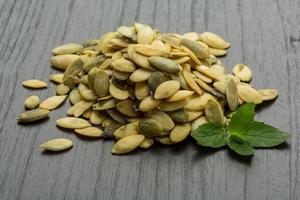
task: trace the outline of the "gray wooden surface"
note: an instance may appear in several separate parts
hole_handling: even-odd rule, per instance
[[[74,200],[81,199],[134,199],[138,200],[159,199],[181,200],[186,199],[262,200],[269,199],[275,200],[300,199],[300,138],[299,134],[300,91],[298,87],[300,83],[300,0],[276,0],[205,0],[79,0],[0,0],[0,196],[0,200],[15,199],[29,200],[66,199]],[[29,95],[36,94],[43,98],[55,93],[53,84],[46,90],[29,90],[21,87],[22,80],[38,77],[46,81],[48,74],[56,72],[47,63],[52,48],[62,43],[81,42],[87,39],[97,38],[106,32],[114,30],[121,24],[131,25],[135,21],[147,23],[165,32],[213,31],[225,37],[232,45],[224,62],[229,70],[237,63],[245,63],[253,69],[254,76],[253,83],[256,87],[273,87],[279,89],[280,95],[276,101],[259,110],[256,118],[291,133],[291,137],[287,144],[271,150],[256,150],[253,159],[241,159],[225,149],[217,151],[199,148],[191,140],[172,147],[164,147],[158,146],[146,151],[139,151],[125,156],[112,156],[110,152],[113,142],[100,140],[88,141],[77,137],[73,134],[56,128],[55,120],[60,117],[69,106],[68,102],[59,109],[52,112],[49,119],[34,125],[17,125],[15,118],[23,109],[23,101]],[[48,138],[63,137],[72,139],[76,145],[71,150],[58,154],[42,154],[39,144]]]

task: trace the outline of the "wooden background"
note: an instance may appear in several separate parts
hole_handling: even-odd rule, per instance
[[[102,199],[132,199],[141,200],[156,199],[160,200],[165,199],[179,200],[188,199],[260,200],[269,199],[275,200],[300,199],[300,142],[299,129],[300,96],[299,92],[300,76],[300,0],[258,0],[251,1],[227,0],[96,0],[0,0],[0,199],[44,200],[63,199],[77,200]],[[241,159],[226,149],[216,151],[200,148],[190,141],[171,147],[156,146],[146,151],[139,151],[125,156],[112,156],[110,152],[113,142],[100,140],[90,141],[81,139],[69,132],[65,132],[55,127],[55,120],[63,116],[69,105],[68,101],[61,108],[52,112],[49,119],[33,125],[18,125],[15,119],[19,112],[24,111],[23,102],[27,96],[37,94],[43,99],[55,93],[53,84],[46,90],[30,90],[22,88],[21,82],[26,79],[37,78],[48,81],[48,74],[57,72],[48,65],[49,56],[52,48],[63,43],[74,42],[80,43],[87,39],[99,38],[103,33],[114,30],[121,24],[130,25],[135,21],[149,24],[165,32],[213,31],[225,37],[231,44],[228,56],[223,59],[229,71],[236,63],[245,63],[253,69],[254,76],[253,83],[256,87],[263,88],[273,87],[279,89],[280,95],[278,99],[258,111],[256,118],[291,133],[291,137],[287,144],[271,150],[256,150],[253,159]],[[75,145],[71,150],[58,154],[44,154],[38,146],[48,138],[65,137],[73,140]]]

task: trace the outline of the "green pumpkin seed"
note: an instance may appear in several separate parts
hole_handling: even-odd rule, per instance
[[[22,85],[25,87],[35,89],[45,88],[49,85],[48,84],[40,80],[32,79],[31,80],[27,80],[22,82]]]
[[[46,150],[53,151],[61,151],[71,148],[73,145],[72,141],[68,139],[62,138],[59,138],[55,139],[49,140],[40,145],[40,147]]]
[[[77,52],[82,49],[82,46],[78,44],[69,43],[71,44],[65,44],[57,47],[52,50],[52,54],[57,55],[72,54]]]
[[[112,151],[113,154],[124,154],[132,151],[137,148],[137,147],[141,145],[145,138],[145,136],[141,135],[132,135],[125,137],[121,139],[113,146]]]
[[[161,134],[163,130],[161,125],[155,120],[150,118],[146,118],[139,122],[138,128],[138,132],[148,137],[162,136],[161,135]]]
[[[69,117],[64,117],[66,118],[61,118],[57,120],[56,121],[56,125],[63,128],[70,129],[77,129],[89,127],[92,125],[86,120],[81,118]]]
[[[100,97],[104,97],[108,95],[109,89],[109,84],[110,86],[109,79],[109,75],[105,72],[103,70],[99,70],[101,71],[96,72],[94,81],[94,85],[93,86],[95,94]]]
[[[75,86],[76,85],[81,81],[77,76],[70,75],[68,76],[63,80],[63,84],[71,89],[73,89]]]
[[[93,109],[96,110],[105,110],[113,108],[117,105],[118,101],[115,99],[109,99],[107,100],[103,100],[94,104],[93,105]]]
[[[24,102],[25,107],[28,109],[34,109],[38,107],[40,103],[40,100],[38,96],[34,95],[32,96],[31,96],[27,98],[26,99]]]
[[[67,67],[72,63],[79,58],[80,58],[80,56],[72,54],[67,54],[63,55],[51,56],[50,59],[51,66],[52,66],[57,69],[62,70],[66,70]]]
[[[169,115],[162,111],[156,110],[154,110],[147,113],[147,115],[148,117],[153,119],[157,121],[162,127],[163,132],[164,131],[168,131],[170,130],[175,126],[174,123]]]
[[[231,111],[235,111],[238,107],[239,103],[239,97],[238,95],[236,83],[231,79],[230,79],[227,84],[226,91],[226,96],[228,104],[229,107]]]
[[[169,116],[171,117],[173,121],[177,122],[182,123],[188,122],[189,118],[188,112],[186,110],[182,109],[177,109],[179,110],[176,110],[168,112]]]
[[[83,66],[83,70],[86,74],[87,73],[93,68],[99,67],[105,60],[106,59],[105,56],[101,55],[99,56],[93,57],[89,59],[88,59],[86,63],[85,62]]]
[[[139,113],[134,110],[134,102],[132,100],[128,99],[124,100],[120,102],[116,105],[116,109],[121,113],[129,117],[138,117],[139,115]]]
[[[110,139],[114,138],[114,132],[122,126],[121,124],[120,124],[115,123],[111,124],[105,127],[104,130],[102,137],[108,138],[112,138]]]
[[[173,73],[177,73],[181,70],[180,69],[177,63],[174,61],[167,58],[157,56],[153,56],[148,59],[151,64],[158,69],[168,73],[175,74]]]
[[[77,59],[70,64],[66,69],[64,73],[64,80],[70,75],[76,76],[82,69],[83,64],[84,64],[82,60],[80,59],[82,58],[79,58]]]
[[[17,118],[18,122],[31,122],[35,121],[48,117],[49,110],[37,108],[38,109],[34,109],[32,110],[26,111],[20,114],[19,115]]]
[[[206,117],[209,122],[218,122],[223,123],[224,117],[223,111],[221,106],[217,101],[213,99],[209,99],[205,107],[205,113]]]
[[[113,109],[108,109],[110,110],[106,110],[106,113],[113,119],[117,122],[121,124],[126,124],[127,122],[125,118],[122,114],[117,111]]]
[[[80,129],[75,129],[74,131],[79,134],[84,136],[91,137],[101,137],[103,135],[103,131],[101,129],[94,127],[88,127]]]
[[[159,85],[166,81],[170,80],[161,72],[156,71],[156,72],[151,73],[150,78],[149,76],[148,82],[150,90],[154,93]]]
[[[199,43],[195,41],[187,39],[181,39],[181,44],[186,47],[194,53],[197,57],[197,58],[202,59],[208,58],[209,56],[209,52],[208,48],[207,48],[203,45],[202,45]]]
[[[51,110],[55,109],[63,103],[67,97],[67,95],[64,95],[60,96],[53,96],[48,98],[42,102],[41,103],[39,106],[39,108]]]

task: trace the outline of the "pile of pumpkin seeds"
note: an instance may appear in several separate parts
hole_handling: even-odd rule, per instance
[[[213,121],[227,123],[235,110],[242,104],[252,102],[259,104],[267,100],[271,100],[277,97],[278,93],[277,89],[256,89],[249,83],[252,77],[250,68],[242,64],[237,64],[233,69],[233,74],[228,74],[226,69],[222,63],[217,57],[226,55],[230,44],[216,34],[209,32],[198,33],[192,32],[181,35],[174,33],[163,34],[146,24],[135,23],[132,27],[122,26],[115,31],[107,33],[99,39],[88,40],[81,44],[67,44],[54,48],[50,60],[51,66],[64,72],[48,76],[50,80],[58,84],[56,88],[56,96],[49,97],[40,103],[39,96],[30,96],[25,101],[25,107],[30,110],[19,114],[18,122],[32,122],[47,117],[50,111],[59,107],[68,97],[72,105],[68,110],[65,117],[56,120],[56,125],[63,128],[72,129],[75,133],[87,137],[115,139],[117,141],[112,148],[112,154],[124,154],[130,152],[139,147],[145,150],[157,142],[166,145],[171,145],[181,142],[187,138],[191,132],[204,123]],[[42,148],[53,151],[65,150],[73,145],[72,141],[62,138],[47,141],[41,145]],[[48,83],[38,80],[28,80],[23,82],[23,86],[31,88],[46,88]]]

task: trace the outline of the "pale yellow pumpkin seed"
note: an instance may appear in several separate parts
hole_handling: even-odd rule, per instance
[[[38,107],[40,103],[40,100],[38,96],[34,95],[32,96],[31,96],[27,98],[26,99],[24,102],[25,107],[28,109],[34,109]]]
[[[25,87],[35,89],[45,88],[49,85],[45,82],[40,80],[32,79],[31,80],[27,80],[22,82],[22,85]]]
[[[42,102],[41,103],[39,106],[39,108],[51,110],[55,109],[63,103],[67,97],[67,95],[64,95],[60,96],[53,96],[48,98]]]
[[[103,130],[100,129],[95,127],[85,127],[87,128],[77,129],[73,130],[78,134],[89,137],[101,137],[103,133]]]
[[[61,118],[57,120],[56,121],[56,125],[63,128],[70,129],[77,129],[89,127],[92,125],[86,120],[81,118],[69,117],[64,117],[66,118]]]
[[[49,140],[40,145],[40,147],[46,150],[53,151],[61,151],[71,148],[73,146],[73,142],[71,140],[63,138],[59,138],[55,139]]]
[[[113,146],[112,151],[113,154],[124,154],[132,151],[141,145],[145,138],[145,136],[141,135],[130,135],[121,139]]]

